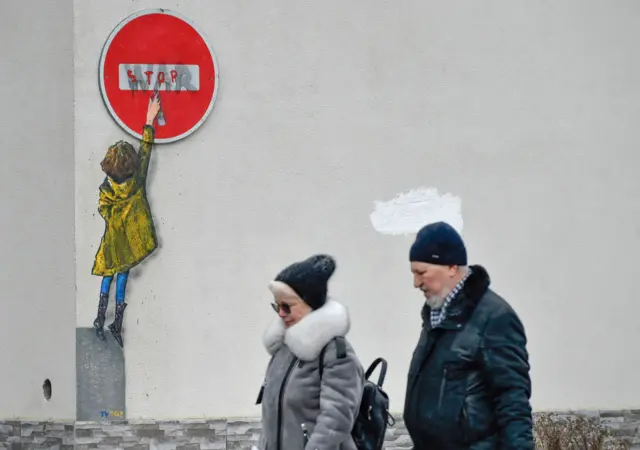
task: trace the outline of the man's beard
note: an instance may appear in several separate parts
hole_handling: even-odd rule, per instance
[[[445,296],[441,295],[435,295],[425,294],[425,300],[428,306],[432,309],[438,309],[444,304]]]
[[[438,295],[424,292],[424,297],[427,304],[432,309],[440,309],[444,303],[444,299],[446,298],[450,291],[445,287]]]

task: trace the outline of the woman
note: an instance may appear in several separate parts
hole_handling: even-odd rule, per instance
[[[335,269],[335,261],[328,255],[315,255],[303,261],[294,263],[283,270],[269,286],[275,300],[273,307],[278,316],[265,332],[263,339],[266,349],[272,356],[258,401],[262,406],[262,431],[259,444],[259,450],[357,450],[351,432],[360,404],[364,380],[364,371],[352,347],[344,338],[351,326],[347,310],[342,304],[327,298],[327,284]],[[322,375],[319,362],[323,360]]]

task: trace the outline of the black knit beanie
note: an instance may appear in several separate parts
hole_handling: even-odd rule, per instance
[[[284,283],[294,290],[298,296],[314,310],[320,308],[325,304],[327,296],[327,285],[330,278],[334,273],[336,266],[335,259],[328,255],[321,254],[310,257],[302,261],[296,262],[283,269],[274,280]]]
[[[424,226],[417,234],[415,241],[411,247],[409,257],[411,261],[422,262],[440,265],[448,265],[467,266],[467,255],[465,245],[462,238],[456,230],[448,224],[444,222],[436,222]]]

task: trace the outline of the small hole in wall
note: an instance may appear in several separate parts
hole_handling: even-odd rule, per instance
[[[51,383],[49,379],[46,379],[43,384],[43,395],[48,402],[51,398],[52,394],[52,387]]]

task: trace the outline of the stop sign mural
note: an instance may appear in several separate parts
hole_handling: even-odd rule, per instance
[[[183,139],[198,129],[206,119],[213,107],[219,86],[219,73],[217,61],[212,48],[203,34],[191,21],[175,12],[164,9],[143,10],[126,18],[113,31],[106,41],[100,60],[99,77],[101,92],[105,104],[115,121],[128,133],[140,139],[150,96],[157,91],[161,100],[162,110],[158,117],[155,138],[156,143],[168,143]]]

